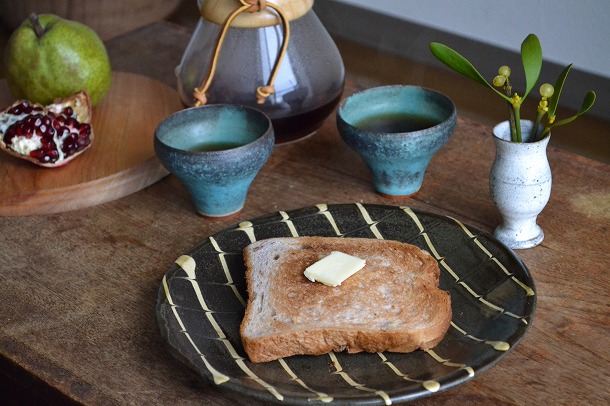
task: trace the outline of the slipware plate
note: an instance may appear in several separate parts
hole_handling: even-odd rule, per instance
[[[361,204],[321,205],[286,212],[279,212],[240,223],[211,236],[177,259],[162,281],[157,302],[157,316],[162,336],[175,356],[208,380],[223,388],[267,402],[301,405],[323,404],[360,405],[387,405],[428,396],[470,380],[496,363],[517,345],[531,325],[536,301],[534,282],[527,268],[512,251],[491,236],[451,218],[403,207]],[[439,287],[451,293],[453,317],[448,333],[435,349],[404,354],[394,353],[334,353],[318,356],[294,356],[267,363],[254,364],[249,361],[242,347],[239,330],[247,299],[242,249],[253,241],[269,237],[336,236],[389,239],[410,243],[428,251],[438,260],[441,271]]]

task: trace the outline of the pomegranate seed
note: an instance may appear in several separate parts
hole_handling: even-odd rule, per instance
[[[42,144],[41,148],[39,149],[43,151],[43,152],[47,152],[55,150],[56,148],[55,144],[51,142],[47,142],[47,143]]]
[[[8,110],[8,112],[9,114],[18,115],[22,114],[23,110],[30,104],[28,103],[22,103]]]

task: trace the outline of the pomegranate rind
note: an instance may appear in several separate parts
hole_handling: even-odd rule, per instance
[[[59,115],[66,107],[72,107],[77,119],[81,123],[90,123],[92,116],[92,107],[90,97],[86,91],[80,91],[66,98],[56,98],[53,103],[47,106],[48,110],[53,112]]]
[[[0,111],[0,116],[6,113],[11,109],[25,103],[27,103],[38,110],[28,114],[19,121],[25,120],[30,116],[34,114],[41,114],[46,115],[52,113],[58,116],[65,116],[65,111],[69,106],[72,110],[72,117],[76,120],[78,124],[89,124],[89,143],[80,149],[67,156],[54,162],[44,162],[32,156],[20,153],[14,150],[4,142],[4,138],[5,132],[0,131],[0,149],[9,154],[17,158],[29,161],[39,166],[47,168],[57,168],[65,165],[91,147],[94,137],[93,129],[90,125],[92,114],[92,109],[90,99],[86,91],[80,91],[66,98],[58,98],[52,104],[45,106],[24,100],[19,100],[6,107]],[[59,144],[55,148],[62,148]]]

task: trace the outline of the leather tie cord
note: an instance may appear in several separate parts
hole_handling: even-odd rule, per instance
[[[281,49],[276,60],[269,79],[265,86],[259,86],[256,91],[257,104],[263,104],[267,98],[275,91],[273,85],[282,61],[287,49],[290,35],[290,29],[288,20],[279,7],[271,3],[267,3],[266,0],[239,0],[242,5],[232,12],[225,20],[216,42],[210,67],[202,85],[194,90],[193,94],[195,101],[195,106],[203,105],[207,103],[207,98],[205,94],[211,85],[212,79],[216,70],[219,53],[228,30],[234,19],[241,13],[245,11],[252,13],[264,10],[267,6],[275,10],[280,17],[283,27],[283,40]]]

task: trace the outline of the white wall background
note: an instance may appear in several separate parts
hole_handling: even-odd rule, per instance
[[[563,65],[574,63],[575,69],[610,78],[610,0],[335,0],[427,26],[517,52],[523,39],[530,33],[535,33],[540,39],[545,60]]]

